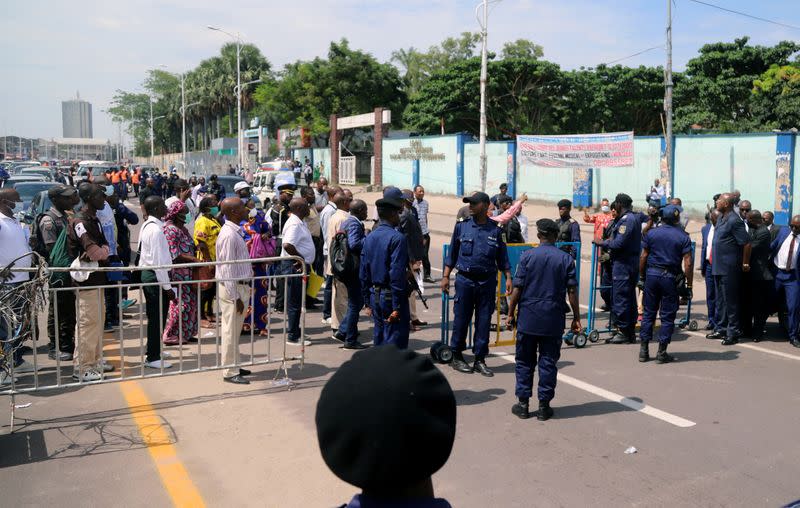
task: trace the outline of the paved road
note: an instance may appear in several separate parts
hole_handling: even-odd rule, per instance
[[[586,349],[563,348],[552,421],[520,420],[509,413],[514,399],[513,347],[493,348],[488,364],[497,372],[494,378],[461,374],[443,366],[459,401],[457,437],[451,459],[433,479],[437,493],[458,506],[776,506],[800,497],[796,474],[800,445],[795,438],[800,406],[797,384],[800,353],[785,342],[769,341],[726,348],[697,334],[680,331],[671,349],[678,361],[669,365],[637,363],[638,346],[589,345]],[[22,423],[13,435],[7,435],[8,405],[2,404],[0,439],[0,486],[5,506],[57,504],[61,506],[110,505],[151,507],[175,504],[221,506],[332,506],[347,500],[355,490],[334,477],[323,464],[317,446],[313,418],[320,387],[335,369],[351,355],[329,338],[318,312],[310,312],[306,320],[314,345],[308,348],[305,366],[289,368],[296,389],[272,385],[275,366],[255,368],[252,385],[241,387],[223,383],[219,372],[199,373],[20,396],[16,402],[32,406],[17,411]],[[432,310],[421,314],[431,325],[412,337],[411,347],[424,353],[439,336],[440,301],[436,287],[427,288]],[[440,260],[444,236],[435,236],[431,259]],[[583,270],[582,304],[587,302],[588,269]],[[368,321],[362,316],[361,329],[368,335]],[[623,453],[630,445],[639,449],[635,455]],[[116,339],[109,338],[106,348],[113,351]],[[194,352],[186,345],[183,352],[191,359]]]

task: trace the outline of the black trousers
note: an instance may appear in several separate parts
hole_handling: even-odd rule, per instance
[[[741,308],[741,324],[742,332],[746,335],[757,338],[763,337],[766,322],[770,312],[771,299],[769,296],[771,291],[775,284],[773,280],[747,280],[742,286],[746,287],[748,292],[744,294],[744,300],[747,304]]]
[[[429,259],[430,239],[430,234],[423,234],[423,246],[424,252],[422,261],[423,267],[423,278],[431,278],[431,264]]]
[[[161,359],[160,344],[165,324],[169,306],[169,300],[162,295],[163,291],[161,285],[150,285],[142,288],[145,298],[147,321],[147,330],[146,361],[151,362]],[[141,272],[142,282],[148,283],[158,281],[154,271],[146,270]]]
[[[200,304],[201,318],[204,319],[214,316],[214,309],[213,302],[216,295],[216,285],[212,285],[211,288],[201,290],[201,299]]]
[[[74,354],[75,344],[76,312],[76,300],[75,291],[52,291],[52,298],[48,307],[48,323],[49,351],[56,351],[56,337],[58,337],[58,349],[62,352]],[[58,326],[56,327],[56,312],[58,319]],[[58,329],[58,335],[56,335],[56,328]]]

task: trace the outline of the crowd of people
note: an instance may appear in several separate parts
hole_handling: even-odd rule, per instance
[[[215,327],[220,320],[222,365],[237,365],[238,340],[243,332],[270,335],[270,313],[284,312],[289,346],[312,345],[300,328],[302,309],[322,308],[322,319],[345,350],[365,349],[357,326],[362,309],[372,318],[372,344],[408,348],[409,334],[427,325],[417,314],[418,290],[431,279],[429,208],[422,185],[412,189],[386,188],[375,206],[377,217],[369,217],[368,204],[321,176],[309,187],[298,187],[295,175],[283,171],[275,182],[276,197],[264,206],[246,181],[238,183],[229,197],[215,176],[185,179],[136,173],[146,183],[137,190],[143,221],[134,251],[128,227],[139,222],[138,214],[125,205],[126,193],[114,181],[125,182],[121,174],[102,175],[74,187],[59,184],[48,191],[53,207],[35,221],[30,241],[13,218],[14,189],[0,190],[1,242],[10,246],[0,264],[32,247],[55,267],[76,259],[85,276],[62,280],[70,290],[55,291],[48,307],[50,358],[75,362],[75,380],[98,380],[114,367],[101,359],[102,334],[120,327],[122,312],[136,302],[128,297],[129,284],[114,287],[129,278],[119,272],[92,271],[91,266],[139,267],[147,325],[145,368],[171,369],[164,347],[198,341],[200,327]],[[574,315],[565,341],[582,332],[575,269],[581,236],[569,199],[558,201],[554,218],[535,221],[537,249],[525,250],[516,268],[510,265],[506,245],[529,242],[528,220],[521,212],[527,196],[513,200],[504,184],[494,197],[478,191],[462,199],[466,205],[458,212],[440,284],[443,293],[454,291],[451,367],[460,372],[493,376],[486,362],[499,273],[506,279],[500,310],[517,332],[517,416],[549,419],[568,310]],[[658,341],[657,364],[674,360],[667,352],[680,304],[693,298],[694,246],[685,230],[689,220],[677,197],[667,201],[658,180],[646,196],[647,212],[635,212],[632,197],[620,193],[612,202],[601,200],[599,213],[582,217],[593,226],[603,309],[610,311],[612,332],[606,342],[617,344],[637,343],[635,331],[639,324],[640,362],[650,361],[649,342]],[[799,347],[800,278],[798,274],[800,215],[787,228],[775,226],[772,212],[759,213],[736,192],[717,195],[702,230],[699,271],[706,281],[709,338],[730,346],[746,336],[757,342],[764,337],[767,317],[775,312],[792,345]],[[303,291],[303,273],[325,278],[321,300]],[[529,412],[534,365],[539,364],[539,411]],[[233,367],[223,371],[224,381],[246,385],[249,371]],[[29,372],[33,367],[16,352],[14,374]],[[469,327],[473,328],[471,361],[464,357]],[[21,283],[25,276],[18,272],[7,284]],[[80,200],[84,206],[73,217],[72,210]],[[661,326],[656,337],[655,322],[660,314]],[[253,262],[265,258],[278,258],[276,262]],[[206,263],[198,267],[180,265]]]

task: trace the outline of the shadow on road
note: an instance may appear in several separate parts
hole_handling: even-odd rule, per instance
[[[567,419],[601,415],[625,411],[634,411],[618,403],[610,401],[593,401],[580,404],[565,406],[554,406],[554,419]],[[532,406],[531,410],[535,409]]]
[[[717,352],[711,351],[674,352],[670,353],[674,358],[676,362],[684,362],[719,361],[737,360],[741,352],[733,350],[726,350]]]
[[[495,400],[506,393],[506,389],[495,388],[491,388],[481,391],[476,391],[464,389],[462,390],[455,390],[454,393],[457,405],[462,406],[477,405]]]

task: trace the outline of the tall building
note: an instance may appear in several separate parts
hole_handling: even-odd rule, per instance
[[[80,99],[78,92],[75,99],[62,102],[62,115],[63,137],[68,138],[93,138],[92,119],[92,108],[90,103]]]

